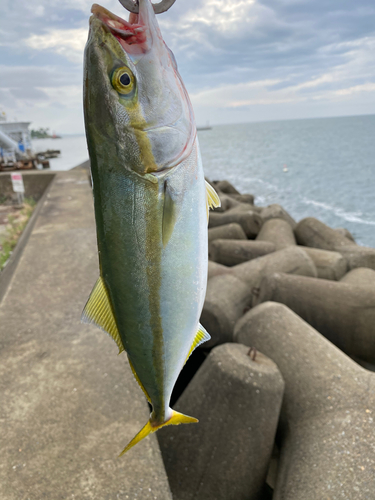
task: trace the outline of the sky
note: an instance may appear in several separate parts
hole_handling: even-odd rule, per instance
[[[179,69],[192,101],[198,125],[231,123],[369,114],[375,114],[375,2],[371,0],[177,0],[172,9],[157,17],[165,40],[175,55]],[[84,131],[82,104],[83,51],[87,37],[91,0],[1,0],[0,35],[0,111],[6,112],[7,118],[32,121],[32,128],[46,127],[60,134],[78,134]],[[101,5],[122,17],[128,15],[117,0],[101,0]]]

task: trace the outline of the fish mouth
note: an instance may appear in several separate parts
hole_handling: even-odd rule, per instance
[[[139,53],[145,53],[149,48],[149,31],[146,25],[140,22],[140,15],[131,13],[130,12],[129,21],[127,21],[109,11],[105,8],[97,4],[94,4],[91,9],[93,16],[101,21],[104,26],[106,26],[119,42],[125,51],[132,54]]]

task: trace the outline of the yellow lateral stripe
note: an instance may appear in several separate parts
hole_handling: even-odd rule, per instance
[[[148,394],[140,380],[130,360],[129,355],[128,357],[129,365],[136,380],[139,385],[144,393],[149,403],[151,404],[151,400]]]
[[[82,313],[81,320],[83,323],[94,324],[107,333],[113,338],[117,345],[120,353],[124,350],[124,347],[116,324],[108,294],[103,281],[101,277],[99,277],[93,289]]]

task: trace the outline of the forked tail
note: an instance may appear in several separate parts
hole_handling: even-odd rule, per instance
[[[164,423],[157,425],[152,425],[151,420],[149,420],[146,424],[141,430],[129,443],[124,449],[119,456],[119,457],[126,453],[130,449],[144,438],[150,434],[165,426],[172,425],[186,424],[193,423],[197,423],[198,419],[183,414],[172,410],[172,417]]]

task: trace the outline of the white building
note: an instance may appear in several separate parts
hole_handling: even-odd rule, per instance
[[[7,122],[5,113],[0,113],[0,130],[3,134],[0,133],[0,148],[3,148],[5,150],[9,150],[10,142],[13,141],[18,144],[18,150],[21,152],[26,152],[31,149],[31,138],[29,128],[30,122]],[[7,142],[6,137],[8,138],[12,141],[8,141]],[[6,136],[4,138],[3,133]]]

